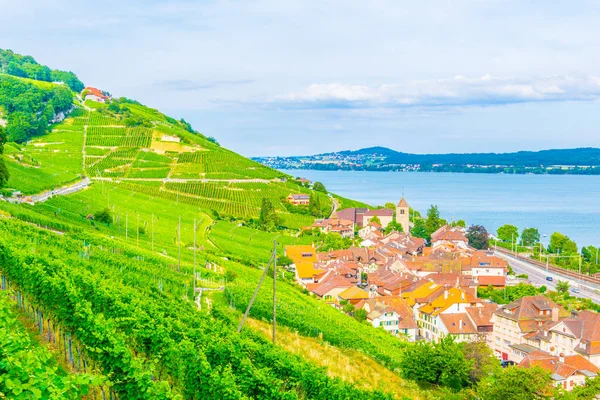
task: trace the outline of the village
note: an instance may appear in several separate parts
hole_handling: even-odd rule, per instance
[[[317,298],[350,315],[360,315],[373,326],[410,341],[438,341],[451,334],[457,341],[484,341],[494,352],[502,366],[515,365],[525,368],[537,366],[549,371],[555,386],[568,390],[585,383],[586,378],[596,376],[600,370],[600,314],[592,311],[569,312],[544,295],[526,296],[504,306],[477,297],[478,287],[501,289],[521,282],[508,274],[508,262],[489,251],[478,250],[470,246],[463,227],[446,225],[431,234],[430,242],[411,236],[410,207],[404,196],[394,209],[348,208],[334,212],[328,219],[319,219],[305,230],[316,229],[323,233],[335,232],[344,237],[356,239],[356,245],[344,250],[321,251],[313,245],[285,246],[285,255],[294,262],[290,266],[297,283]],[[385,234],[386,227],[392,223],[399,228]]]

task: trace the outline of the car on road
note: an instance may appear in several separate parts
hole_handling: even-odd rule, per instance
[[[501,363],[502,368],[506,368],[506,367],[515,365],[516,363],[514,361],[506,360],[502,360]]]
[[[546,280],[549,281],[553,281],[553,277],[551,276],[546,276]]]
[[[580,293],[580,289],[576,287],[572,287],[571,290],[571,292],[576,293]]]

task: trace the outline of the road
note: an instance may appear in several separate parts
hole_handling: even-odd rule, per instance
[[[32,195],[28,195],[20,197],[13,197],[5,198],[6,201],[13,203],[27,203],[34,204],[40,202],[44,202],[49,199],[55,196],[66,195],[74,193],[82,190],[88,187],[91,182],[89,178],[85,177],[80,181],[74,183],[57,189],[45,191],[38,194]]]
[[[493,254],[507,260],[514,271],[516,275],[523,274],[527,274],[530,282],[536,285],[544,285],[550,289],[555,291],[557,280],[568,281],[571,287],[578,287],[581,293],[575,293],[571,292],[571,294],[577,297],[588,298],[600,304],[600,287],[589,282],[582,283],[571,278],[552,271],[548,272],[545,269],[521,259],[499,252]],[[554,279],[551,281],[546,280],[546,276],[550,276]]]

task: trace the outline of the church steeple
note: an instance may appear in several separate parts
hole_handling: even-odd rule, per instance
[[[409,234],[410,230],[410,225],[409,212],[410,208],[403,195],[396,208],[396,222],[402,226],[404,233]]]

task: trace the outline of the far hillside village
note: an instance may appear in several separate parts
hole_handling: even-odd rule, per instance
[[[288,268],[294,273],[297,284],[316,297],[347,314],[410,341],[438,341],[451,334],[458,342],[483,341],[490,347],[504,366],[517,364],[523,367],[539,366],[551,373],[555,386],[568,390],[585,383],[585,378],[597,376],[600,368],[600,314],[587,310],[572,313],[542,293],[546,288],[538,290],[527,283],[527,278],[510,275],[510,267],[506,259],[493,255],[493,251],[476,249],[468,242],[466,227],[455,224],[442,226],[431,234],[429,242],[422,238],[412,236],[410,231],[415,228],[410,216],[411,209],[404,196],[393,209],[348,208],[334,211],[329,218],[318,219],[310,226],[303,228],[304,232],[334,233],[351,240],[352,246],[341,250],[321,251],[313,245],[291,245],[285,247],[285,255],[293,262]],[[504,293],[528,288],[532,293],[502,305],[481,297],[479,293]],[[291,194],[286,200],[295,206],[309,205],[309,196]]]

